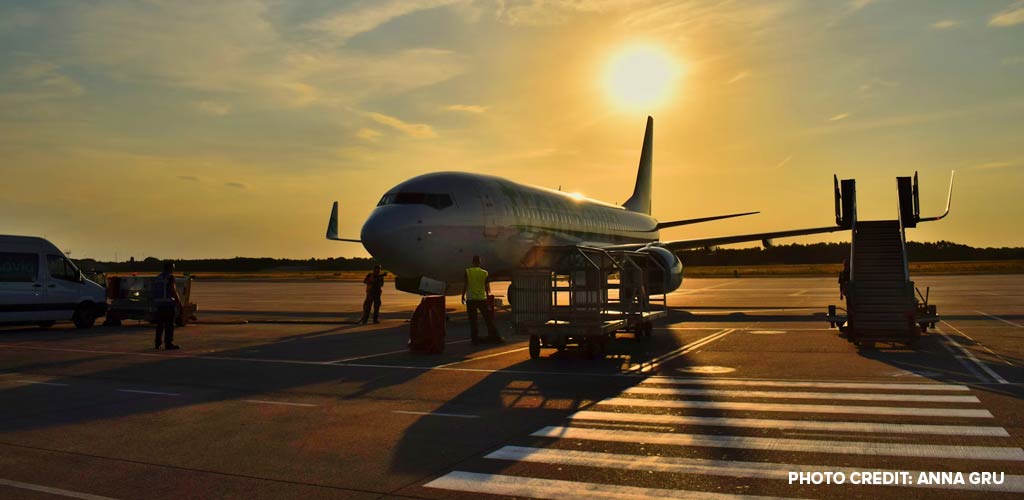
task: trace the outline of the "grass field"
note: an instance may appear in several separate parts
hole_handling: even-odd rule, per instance
[[[803,264],[797,265],[727,266],[685,266],[684,276],[699,278],[736,277],[825,276],[836,276],[842,268],[841,264]],[[369,271],[269,271],[267,272],[198,272],[193,274],[198,280],[296,281],[361,281]],[[1018,260],[1001,261],[929,262],[910,263],[910,275],[941,274],[1024,274],[1024,261]],[[132,273],[109,273],[108,276],[126,276]],[[394,276],[390,275],[386,278],[390,281]]]

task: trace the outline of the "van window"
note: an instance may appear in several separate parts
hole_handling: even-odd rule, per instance
[[[33,282],[37,281],[39,259],[37,254],[26,253],[0,252],[0,282]]]
[[[65,258],[59,255],[47,255],[47,260],[50,276],[56,279],[77,282],[78,280],[78,273],[76,268]]]

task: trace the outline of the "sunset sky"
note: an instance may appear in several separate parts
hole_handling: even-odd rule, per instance
[[[325,241],[323,237],[332,201],[341,201],[341,236],[358,237],[362,223],[386,189],[411,176],[442,169],[489,173],[621,204],[632,190],[646,115],[655,116],[654,216],[667,220],[755,210],[761,215],[667,230],[662,238],[675,239],[820,226],[833,223],[832,174],[857,179],[861,219],[896,218],[895,176],[920,172],[924,215],[942,212],[950,170],[958,170],[951,217],[910,232],[916,241],[950,240],[977,246],[1024,246],[1024,1],[569,1],[298,1],[222,0],[210,2],[112,1],[8,1],[0,3],[0,234],[45,235],[77,258],[272,256],[293,258],[367,255],[360,245]],[[638,55],[655,59],[653,71],[666,86],[631,95],[620,80]],[[839,241],[839,235],[788,241]]]

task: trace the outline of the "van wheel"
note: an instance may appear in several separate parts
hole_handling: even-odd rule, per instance
[[[88,303],[83,303],[77,307],[72,318],[73,322],[78,329],[87,329],[92,328],[96,319],[96,315],[94,311],[94,307]]]
[[[38,326],[42,329],[47,329],[51,327],[55,324],[55,321],[41,321],[43,322],[38,322],[37,325]]]

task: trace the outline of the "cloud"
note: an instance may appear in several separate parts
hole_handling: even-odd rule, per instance
[[[891,81],[876,77],[858,86],[856,93],[860,98],[868,98],[873,97],[879,94],[883,88],[891,88],[900,86],[900,83],[896,81]]]
[[[780,169],[785,166],[793,159],[793,155],[789,155],[774,166],[774,169]]]
[[[959,25],[959,21],[954,20],[950,19],[941,20],[934,23],[930,26],[934,29],[942,30],[949,29],[955,27]]]
[[[870,5],[876,2],[876,0],[852,0],[847,3],[846,8],[848,13],[856,12],[861,10]]]
[[[745,79],[751,75],[748,71],[739,71],[730,79],[725,84],[730,85]]]
[[[1007,57],[1002,59],[1002,64],[1008,66],[1024,64],[1024,56],[1015,56],[1013,57]]]
[[[450,105],[445,108],[450,111],[463,112],[479,114],[486,112],[489,107],[480,105],[468,105],[457,104],[453,105]]]
[[[78,97],[85,93],[84,88],[73,79],[62,72],[60,66],[47,61],[35,60],[14,68],[7,73],[0,84],[14,90],[0,94],[0,102],[11,103],[24,103],[45,100]]]
[[[371,112],[366,115],[378,123],[387,126],[403,133],[410,137],[417,138],[433,138],[437,137],[436,132],[429,125],[408,123],[394,117],[378,113]]]
[[[200,180],[197,176],[191,175],[180,175],[176,177],[180,180],[186,181],[197,182]]]
[[[241,182],[233,181],[229,182],[224,183],[225,186],[237,189],[247,189],[247,185]]]
[[[1018,165],[1022,163],[1019,161],[997,161],[993,162],[990,162],[974,165],[974,168],[983,169],[992,169],[1008,167]]]
[[[830,121],[839,121],[847,118],[851,115],[848,113],[841,113],[833,116],[828,119]]]
[[[357,132],[356,136],[361,139],[370,141],[374,141],[383,134],[376,130],[368,128],[362,128]]]
[[[991,17],[988,25],[996,27],[1006,27],[1013,26],[1024,23],[1024,1],[1018,1],[1007,7],[1007,8]]]
[[[229,104],[215,101],[204,100],[196,103],[195,106],[200,113],[215,116],[223,116],[229,113],[232,109]]]
[[[357,35],[371,31],[384,24],[394,19],[420,11],[457,3],[463,0],[391,0],[389,1],[375,1],[342,10],[319,20],[309,23],[306,27],[313,30],[330,33],[338,41],[344,42]]]

